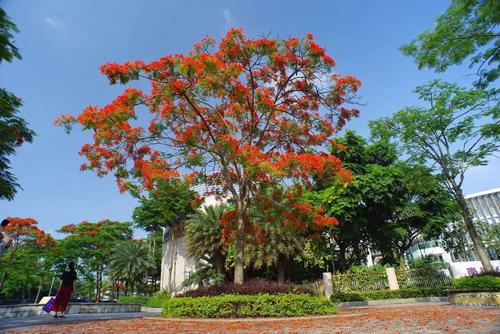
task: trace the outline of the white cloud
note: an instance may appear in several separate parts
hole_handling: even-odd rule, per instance
[[[232,17],[231,13],[228,9],[224,9],[222,10],[226,26],[229,27],[235,26],[234,25],[235,23]]]
[[[64,24],[63,20],[57,17],[53,16],[51,17],[45,17],[43,21],[47,25],[57,29],[62,29],[64,28]]]

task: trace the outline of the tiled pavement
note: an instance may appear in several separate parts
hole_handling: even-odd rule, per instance
[[[143,333],[246,333],[368,333],[372,334],[379,333],[500,333],[500,308],[490,307],[455,306],[444,304],[422,303],[418,304],[390,306],[362,307],[341,310],[334,316],[275,319],[235,319],[213,320],[191,319],[165,319],[158,317],[146,317],[108,320],[73,319],[69,316],[62,321],[54,319],[50,324],[40,324],[35,326],[6,329],[3,333],[29,334],[34,333],[70,333],[79,334],[102,333],[138,334]]]

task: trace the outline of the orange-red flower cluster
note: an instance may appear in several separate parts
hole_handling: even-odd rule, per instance
[[[102,66],[101,71],[112,83],[146,79],[152,87],[148,93],[132,88],[127,89],[105,107],[89,106],[76,117],[66,115],[59,118],[55,123],[66,126],[76,123],[92,133],[92,141],[82,147],[80,152],[87,160],[81,168],[95,171],[98,176],[113,173],[116,177],[120,191],[154,189],[158,181],[178,177],[181,167],[194,168],[195,172],[185,177],[191,182],[202,179],[225,190],[258,192],[267,185],[273,185],[284,179],[311,182],[313,177],[323,174],[335,176],[346,182],[350,180],[350,174],[336,157],[322,153],[335,133],[349,119],[358,115],[359,111],[348,104],[360,86],[360,80],[332,72],[334,61],[308,32],[304,38],[272,39],[267,38],[249,39],[241,29],[230,29],[218,45],[209,36],[203,39],[186,55],[172,54],[151,62],[134,61],[121,64],[109,63]],[[301,229],[309,227],[306,216],[314,217],[317,210],[305,203],[297,203],[296,197],[290,204],[287,224]],[[317,216],[312,224],[318,227],[334,224],[333,219]],[[228,235],[233,216],[222,219],[227,225],[224,229]]]

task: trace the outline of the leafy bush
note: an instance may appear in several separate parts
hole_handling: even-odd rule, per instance
[[[453,281],[452,286],[453,289],[462,290],[489,290],[500,291],[500,276],[496,276],[489,274],[484,275],[478,275],[463,277],[457,279]]]
[[[388,283],[385,271],[386,267],[379,264],[371,266],[352,266],[347,270],[346,274],[339,274],[331,276],[334,289],[339,292],[362,291],[376,291],[388,288]]]
[[[440,272],[440,269],[444,269],[448,268],[448,265],[444,262],[431,256],[426,256],[428,257],[411,260],[410,260],[408,264],[411,269],[416,269]]]
[[[152,296],[122,296],[118,299],[117,303],[128,304],[140,304],[144,306],[155,308],[162,308],[163,304],[166,300],[170,298],[169,294],[163,293],[158,293]]]
[[[215,286],[201,287],[197,289],[188,291],[178,296],[179,297],[190,297],[213,296],[228,294],[241,294],[246,295],[269,294],[285,294],[289,293],[302,294],[310,294],[309,290],[302,286],[284,283],[280,283],[259,279],[246,281],[242,285],[238,285],[231,283],[227,283]]]
[[[144,296],[120,296],[117,301],[117,303],[126,304],[135,304],[146,305],[149,300],[152,297]]]
[[[192,285],[196,285],[201,286],[205,283],[210,283],[213,285],[221,285],[224,281],[224,275],[218,274],[214,268],[207,265],[199,265],[195,271],[189,274],[189,277],[184,280],[182,284],[182,288],[187,288]]]
[[[170,295],[168,293],[162,292],[158,292],[160,293],[157,293],[151,297],[149,299],[145,305],[146,306],[154,308],[162,308],[165,301],[166,300],[170,298]]]
[[[172,298],[165,301],[163,309],[163,316],[170,317],[224,318],[245,317],[287,317],[296,316],[336,314],[336,308],[334,304],[323,297],[319,297],[307,295],[287,294],[280,294],[274,295],[263,294],[259,295],[226,295],[206,297],[190,297]]]
[[[371,266],[361,265],[354,265],[349,268],[346,272],[346,274],[385,274],[385,269],[389,266],[379,264],[375,264]]]
[[[411,288],[396,290],[363,291],[353,292],[337,292],[331,296],[331,300],[335,302],[364,301],[376,300],[408,298],[433,297],[447,296],[447,290],[439,286],[438,288]]]

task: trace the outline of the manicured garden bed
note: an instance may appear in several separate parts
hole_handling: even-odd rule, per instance
[[[336,308],[334,304],[324,297],[312,296],[304,294],[278,294],[272,295],[268,294],[248,295],[243,295],[231,294],[227,295],[196,297],[179,297],[166,300],[163,305],[163,316],[168,317],[218,318],[270,317],[286,317],[316,315],[327,315],[336,313]]]
[[[494,306],[500,306],[500,274],[496,273],[486,273],[484,274],[458,278],[452,282],[452,287],[449,291],[450,296],[449,300],[451,304],[471,305]]]
[[[276,294],[312,294],[311,290],[303,286],[289,283],[280,283],[263,279],[251,279],[239,285],[229,282],[217,285],[213,285],[190,290],[178,295],[180,297],[191,297],[212,296],[233,294],[246,295],[269,294],[273,295]]]

